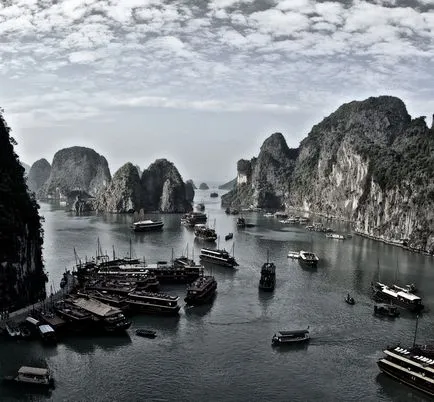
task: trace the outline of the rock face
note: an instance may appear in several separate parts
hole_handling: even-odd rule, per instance
[[[226,190],[230,190],[234,189],[237,183],[237,178],[234,178],[234,179],[222,185],[218,186],[218,189]]]
[[[298,154],[298,149],[289,149],[283,136],[281,133],[274,133],[263,143],[258,157],[251,160],[239,160],[237,166],[237,184],[235,189],[222,197],[222,205],[237,207],[244,206],[251,207],[272,208],[276,209],[281,208],[284,204],[286,199],[289,195],[290,185],[290,180]]]
[[[188,202],[191,203],[193,202],[195,194],[195,186],[192,180],[187,180],[187,181],[185,184],[185,188],[186,192],[185,197]]]
[[[41,187],[42,187],[49,177],[51,172],[51,166],[46,159],[40,159],[33,164],[30,169],[28,174],[27,183],[29,190],[33,192],[37,193]]]
[[[130,163],[125,163],[114,175],[112,180],[106,189],[104,189],[98,193],[94,203],[94,207],[97,211],[101,211],[115,213],[125,213],[137,211],[141,208],[141,194],[142,192],[141,183],[137,167]]]
[[[434,252],[434,131],[426,125],[424,116],[412,120],[403,102],[396,97],[383,96],[345,104],[313,128],[307,137],[301,143],[293,169],[286,169],[285,178],[270,177],[277,172],[267,171],[268,180],[277,195],[282,194],[285,206],[353,221],[358,232],[380,239],[403,244],[415,249]],[[248,166],[237,167],[239,171],[237,189],[228,197],[229,205],[233,202],[240,204],[255,201],[254,167],[251,162],[252,175],[248,174]],[[289,159],[282,153],[275,154],[285,166]],[[239,195],[245,181],[244,197]]]
[[[192,209],[191,205],[186,198],[186,192],[185,185],[180,174],[173,164],[165,159],[158,159],[147,168],[143,173],[141,178],[142,194],[142,207],[148,211],[157,210],[168,213],[182,212],[186,212]]]
[[[67,199],[71,206],[76,199],[77,195],[83,198],[95,197],[99,191],[107,186],[111,179],[109,168],[106,159],[91,149],[83,147],[71,147],[59,151],[54,155],[51,172],[49,177],[44,185],[37,194],[40,199]]]
[[[23,176],[25,170],[20,164],[13,148],[15,141],[9,135],[9,130],[0,114],[0,308],[12,310],[22,307],[45,297],[45,283],[47,279],[43,269],[42,254],[43,233],[38,212],[38,206],[34,198],[29,195]]]
[[[202,183],[199,185],[199,189],[202,190],[208,190],[209,188],[209,187],[206,183]]]

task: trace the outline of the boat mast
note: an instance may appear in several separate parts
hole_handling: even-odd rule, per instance
[[[131,262],[132,256],[132,245],[131,236],[129,239],[129,247],[130,245],[129,250],[129,254],[130,260]]]
[[[174,258],[174,250],[172,246],[171,255],[171,260],[173,266]]]
[[[419,315],[417,315],[416,318],[416,323],[414,337],[413,343],[413,347],[415,347],[416,343],[417,335],[418,325]]]
[[[267,265],[269,262],[269,249],[267,249]]]

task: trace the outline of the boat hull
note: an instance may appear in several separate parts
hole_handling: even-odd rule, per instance
[[[192,306],[197,306],[207,304],[213,301],[214,298],[216,294],[217,284],[215,284],[215,285],[202,295],[200,295],[193,297],[187,295],[184,300],[187,305]]]
[[[376,363],[381,371],[382,372],[387,375],[402,383],[419,390],[431,396],[434,396],[434,385],[429,383],[418,377],[413,375],[411,371],[408,372],[389,366],[380,360]]]
[[[179,315],[180,305],[175,308],[168,309],[162,306],[149,305],[131,302],[130,303],[130,308],[132,312],[147,314],[156,315],[175,316]]]
[[[134,226],[133,228],[134,232],[144,232],[159,231],[163,229],[164,224],[160,224],[162,225],[148,226]]]
[[[387,294],[386,294],[381,291],[375,291],[374,296],[373,295],[374,300],[387,303],[391,303],[390,302],[399,307],[407,310],[414,313],[418,313],[422,311],[425,307],[421,304],[417,305],[418,304],[412,305],[410,304],[402,301],[395,297],[392,297]]]
[[[310,341],[310,338],[302,338],[298,339],[293,339],[284,341],[272,340],[272,346],[287,346],[291,345],[304,344]]]
[[[200,257],[201,260],[212,263],[216,265],[218,265],[232,268],[238,265],[237,263],[230,261],[225,261],[202,255]]]

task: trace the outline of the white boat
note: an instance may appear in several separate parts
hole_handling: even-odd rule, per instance
[[[15,376],[8,376],[3,378],[4,381],[18,385],[27,385],[47,387],[54,387],[54,382],[50,370],[45,368],[41,368],[33,367],[23,366],[18,370],[18,374]]]
[[[266,213],[262,216],[267,217],[274,217],[274,214],[272,213]]]
[[[138,232],[149,231],[153,231],[162,229],[164,224],[162,221],[145,220],[143,221],[134,222],[132,227],[134,231]]]
[[[307,251],[303,251],[303,250],[299,252],[300,256],[299,261],[301,262],[309,265],[316,266],[319,260],[319,259],[313,252]]]
[[[288,258],[299,259],[300,257],[300,253],[296,251],[289,251],[287,255]]]
[[[345,237],[343,235],[336,233],[327,233],[326,236],[328,238],[336,239],[341,240],[345,240]]]

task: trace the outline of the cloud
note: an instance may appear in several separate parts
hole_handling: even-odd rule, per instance
[[[404,6],[404,1],[382,0],[327,1],[301,0],[214,0],[208,2],[189,0],[11,0],[0,5],[1,61],[0,65],[1,105],[23,119],[15,119],[18,125],[25,117],[26,124],[59,124],[70,119],[96,122],[110,117],[117,107],[126,115],[140,108],[156,110],[229,113],[253,117],[259,112],[269,114],[269,127],[277,116],[287,115],[292,117],[303,112],[310,116],[309,124],[330,105],[372,94],[391,93],[412,94],[411,101],[422,107],[421,114],[430,114],[430,96],[426,91],[432,84],[434,73],[431,68],[434,55],[434,0],[419,0]]]

